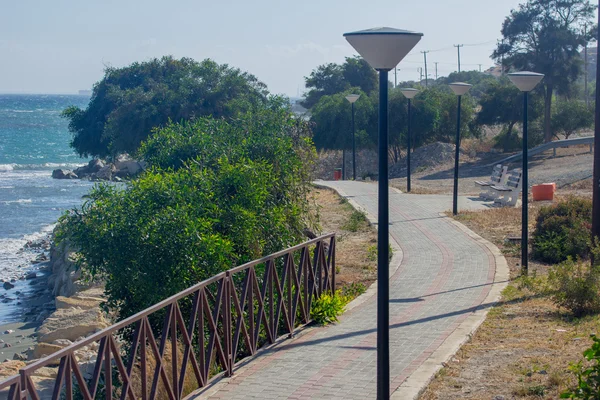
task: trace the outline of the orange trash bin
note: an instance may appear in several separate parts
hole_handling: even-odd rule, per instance
[[[532,193],[533,201],[552,201],[556,186],[555,183],[545,183],[541,184],[532,186]]]

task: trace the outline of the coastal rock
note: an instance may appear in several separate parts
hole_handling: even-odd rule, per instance
[[[40,342],[35,345],[32,356],[32,359],[38,359],[49,355],[60,350],[66,346],[57,345],[43,342]]]
[[[23,354],[19,353],[15,353],[13,357],[13,360],[23,361],[27,361],[27,356]]]
[[[139,173],[143,169],[141,164],[139,162],[132,160],[128,160],[124,161],[118,161],[115,163],[116,171],[116,177],[126,177],[133,176]]]
[[[57,368],[43,367],[37,369],[33,372],[33,376],[39,377],[50,378],[56,378],[58,372]]]
[[[26,366],[25,362],[18,360],[11,360],[0,363],[0,377],[6,377],[19,374],[18,370]]]
[[[25,278],[28,280],[37,278],[37,273],[35,272],[31,272],[27,274]]]
[[[69,170],[63,169],[57,169],[52,171],[52,178],[57,179],[77,179],[78,177],[74,172]]]
[[[55,300],[55,304],[57,309],[70,308],[90,309],[98,307],[101,303],[105,301],[103,298],[80,296],[76,295],[71,297],[57,296]]]
[[[78,168],[73,171],[78,177],[83,178],[96,173],[105,167],[105,163],[101,160],[97,159],[93,159],[86,165]]]
[[[109,324],[101,310],[95,309],[84,310],[76,308],[68,308],[64,309],[59,309],[49,316],[38,330],[39,342],[51,343],[58,339],[67,339],[73,341],[82,336],[87,336],[90,334],[107,327]]]
[[[110,181],[112,178],[114,173],[117,171],[114,165],[110,164],[109,164],[100,169],[95,175],[96,178],[100,180],[106,180]]]
[[[3,287],[6,291],[7,290],[11,289],[15,287],[16,286],[11,283],[7,281],[3,283]]]

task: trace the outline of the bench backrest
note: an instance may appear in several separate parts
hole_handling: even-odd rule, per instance
[[[508,187],[516,188],[519,187],[519,184],[521,180],[522,175],[522,171],[518,170],[514,170],[509,173],[506,185]]]
[[[498,184],[502,183],[503,178],[507,172],[508,167],[506,166],[503,167],[501,164],[497,164],[493,169],[492,174],[490,180],[493,184]]]

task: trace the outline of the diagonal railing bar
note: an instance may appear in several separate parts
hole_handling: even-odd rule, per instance
[[[133,338],[132,351],[131,349],[128,366],[126,371],[127,381],[123,387],[120,399],[125,400],[126,395],[129,391],[131,374],[133,369],[135,365],[135,361],[139,344],[140,336],[140,332],[142,328],[142,323],[140,319],[137,324]]]
[[[144,322],[146,327],[145,331],[150,344],[151,349],[154,355],[156,363],[157,363],[150,393],[150,399],[153,400],[156,398],[159,379],[159,377],[162,378],[162,381],[165,386],[168,393],[169,399],[173,400],[175,398],[163,364],[164,364],[163,355],[160,350],[157,344],[149,322],[147,318],[144,318]]]
[[[191,362],[193,370],[195,375],[196,381],[199,386],[203,386],[203,380],[201,376],[199,367],[195,355],[192,350],[193,348],[193,332],[195,323],[199,297],[195,294],[194,304],[194,308],[192,312],[192,315],[189,326],[186,328],[182,314],[179,306],[176,307],[176,313],[177,323],[180,329],[185,346],[181,369],[179,376],[179,399],[182,395],[184,382],[188,362]]]
[[[250,286],[250,273],[249,271],[245,274],[242,286],[241,300],[238,296],[233,280],[230,280],[230,288],[231,292],[236,314],[235,329],[233,341],[233,348],[232,353],[234,360],[238,353],[238,351],[240,336],[243,334],[244,341],[251,355],[253,354],[252,343],[244,318],[244,307],[245,307],[248,294],[248,290]],[[252,320],[253,316],[249,318]]]
[[[262,325],[265,329],[269,343],[273,343],[272,333],[269,321],[265,309],[265,300],[267,285],[266,286],[268,268],[265,268],[265,275],[263,278],[263,286],[261,290],[256,273],[254,271],[253,282],[254,288],[259,307],[257,313],[254,334],[254,341],[255,339],[254,347],[257,348],[261,324],[261,320],[263,321],[263,325]]]
[[[77,398],[92,400],[102,396],[109,400],[117,397],[121,400],[153,400],[158,397],[179,400],[184,397],[189,382],[194,380],[198,388],[204,387],[218,376],[232,376],[235,367],[244,357],[256,354],[260,347],[274,342],[283,335],[291,337],[298,326],[309,323],[312,302],[324,293],[335,291],[335,234],[328,234],[220,273],[138,313],[22,368],[19,374],[0,381],[0,397],[10,400],[40,400],[40,394],[32,378],[40,368],[59,365],[52,390],[52,398],[70,400]],[[88,354],[90,349],[98,349],[96,357],[81,357],[81,350]],[[161,332],[153,323],[164,316]],[[221,371],[212,369],[221,366]]]

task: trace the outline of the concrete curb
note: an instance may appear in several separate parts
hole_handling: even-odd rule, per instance
[[[465,343],[469,341],[480,325],[485,321],[489,308],[479,308],[465,319],[445,340],[421,366],[405,380],[401,386],[392,394],[391,399],[398,400],[417,399],[427,387],[444,364],[450,360]],[[495,304],[500,300],[503,289],[507,286],[510,275],[507,262],[497,246],[478,235],[460,223],[448,217],[443,212],[439,215],[444,217],[473,240],[487,248],[493,256],[495,261],[495,271],[494,280],[489,293],[481,304]]]

